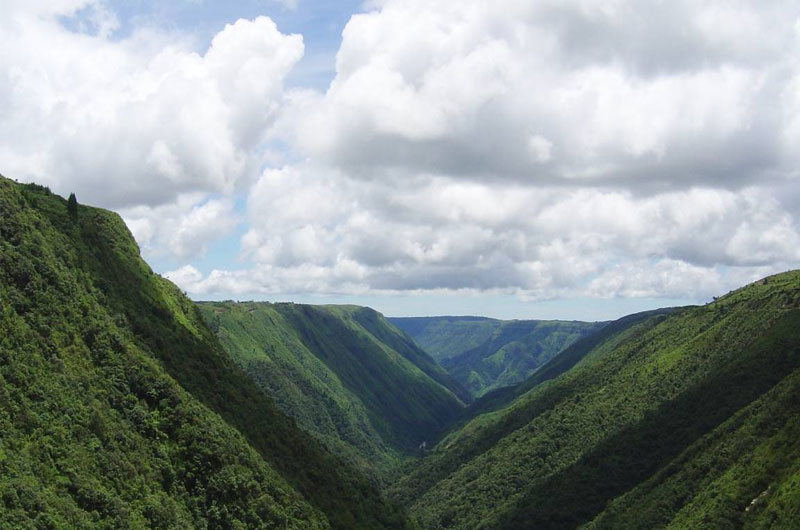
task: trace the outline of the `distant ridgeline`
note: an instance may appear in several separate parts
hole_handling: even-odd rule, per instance
[[[393,497],[407,506],[421,528],[502,529],[798,528],[800,512],[800,271],[768,277],[706,305],[628,316],[573,344],[516,389],[495,392],[472,405],[473,419],[452,432],[391,489]]]
[[[294,424],[228,356],[203,321],[196,306],[172,284],[154,273],[140,258],[138,247],[118,215],[55,196],[42,186],[18,184],[0,176],[0,528],[386,528],[404,528],[404,514],[386,503],[365,475],[331,453]]]
[[[385,468],[402,454],[414,451],[424,442],[428,443],[457,417],[471,397],[435,361],[387,322],[382,315],[368,308],[352,306],[315,306],[287,303],[256,303],[205,302],[198,304],[207,323],[236,362],[288,414],[295,418],[300,426],[313,433],[335,451],[368,469]]]
[[[479,397],[493,390],[516,384],[525,379],[561,351],[576,341],[602,328],[607,323],[599,322],[521,320],[505,321],[479,317],[404,317],[387,319],[395,326],[406,333],[445,368],[455,379],[469,390],[473,396]]]

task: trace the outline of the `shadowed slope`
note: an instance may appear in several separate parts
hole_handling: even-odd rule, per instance
[[[304,427],[344,454],[350,455],[366,467],[390,463],[395,453],[415,450],[420,443],[433,437],[459,415],[463,407],[455,393],[466,394],[433,360],[387,323],[380,314],[370,309],[353,306],[309,306],[296,304],[242,303],[200,303],[204,316],[235,360]]]

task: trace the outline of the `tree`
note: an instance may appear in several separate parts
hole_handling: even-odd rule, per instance
[[[69,214],[73,221],[77,221],[78,213],[78,205],[76,197],[74,193],[71,193],[68,198],[67,205],[67,210]]]

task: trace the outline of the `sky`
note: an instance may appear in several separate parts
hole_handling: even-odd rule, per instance
[[[796,1],[482,0],[441,1],[177,0],[0,0],[0,174],[22,181],[43,183],[62,196],[74,192],[80,202],[112,209],[122,216],[154,270],[175,282],[193,298],[366,304],[392,316],[474,314],[504,318],[610,319],[648,308],[701,303],[766,275],[800,266],[800,6]]]

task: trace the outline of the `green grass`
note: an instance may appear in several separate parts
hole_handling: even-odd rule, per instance
[[[0,528],[416,528],[437,529],[796,528],[800,512],[800,271],[776,275],[734,291],[711,304],[631,315],[570,343],[569,332],[543,323],[538,337],[520,323],[504,326],[480,318],[443,332],[437,355],[451,363],[459,333],[474,356],[466,378],[485,386],[512,380],[504,375],[535,344],[563,349],[522,383],[488,393],[465,410],[469,397],[464,388],[377,312],[353,306],[208,303],[197,306],[142,261],[135,242],[117,214],[80,205],[75,209],[45,188],[0,179]],[[393,501],[384,500],[375,479],[403,459],[403,476],[386,486]],[[407,457],[421,440],[440,440],[430,453],[417,460]]]
[[[437,361],[441,362],[477,347],[489,340],[502,321],[483,317],[472,317],[444,316],[442,317],[393,317],[388,319],[390,323],[410,336],[428,353]]]
[[[349,390],[334,373],[303,344],[295,331],[278,310],[270,304],[254,303],[200,303],[199,307],[222,344],[239,366],[274,400],[281,410],[295,419],[300,427],[313,434],[331,449],[372,475],[376,470],[390,468],[400,456],[380,436],[370,421],[367,409],[354,393]]]

